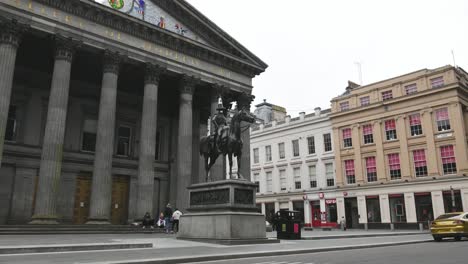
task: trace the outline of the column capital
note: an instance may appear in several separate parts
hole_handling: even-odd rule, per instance
[[[160,79],[161,75],[167,70],[160,65],[151,63],[146,63],[145,68],[145,85],[148,84],[159,84]]]
[[[181,77],[179,85],[179,89],[181,93],[189,94],[193,94],[195,90],[195,86],[200,82],[200,79],[194,76],[186,75],[185,74]]]
[[[210,83],[211,91],[212,96],[218,97],[221,96],[229,91],[228,87],[219,83]]]
[[[120,69],[121,62],[123,61],[123,56],[121,56],[118,52],[114,52],[109,50],[105,50],[103,56],[103,72],[106,73],[111,73],[118,74]]]
[[[2,19],[1,21],[0,19],[0,44],[8,44],[13,46],[17,48],[19,45],[23,34],[26,30],[28,28],[24,25],[20,24],[15,20],[7,20]]]
[[[423,117],[425,114],[431,114],[432,112],[432,108],[425,108],[421,110],[420,113]]]
[[[406,114],[402,114],[404,115],[399,115],[394,119],[397,121],[401,119],[404,119],[402,120],[406,119]]]
[[[55,38],[55,60],[65,60],[69,62],[72,62],[73,56],[76,49],[80,45],[78,41],[71,39],[73,38],[62,36],[64,35],[56,35]]]

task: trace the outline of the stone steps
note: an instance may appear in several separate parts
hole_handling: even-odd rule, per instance
[[[26,234],[119,234],[142,233],[147,234],[160,233],[164,233],[164,229],[154,228],[155,229],[129,226],[116,226],[112,225],[108,226],[98,225],[0,225],[0,235]]]

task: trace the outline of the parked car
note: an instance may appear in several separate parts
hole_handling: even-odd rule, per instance
[[[435,219],[431,226],[431,233],[435,241],[440,242],[444,238],[451,237],[458,241],[463,237],[468,237],[468,212],[455,212],[453,213],[449,213],[441,215]]]

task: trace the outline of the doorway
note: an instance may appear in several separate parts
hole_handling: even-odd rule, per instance
[[[76,183],[76,187],[74,203],[73,224],[85,224],[89,215],[90,202],[91,186],[92,179],[91,174],[80,174],[77,178]]]
[[[311,203],[312,211],[312,226],[315,227],[320,227],[321,225],[321,214],[320,203],[319,201],[315,201]]]
[[[358,228],[359,226],[359,216],[357,202],[357,198],[355,197],[351,197],[349,198],[345,198],[345,207],[346,223],[346,227],[349,228]]]
[[[129,182],[129,178],[125,176],[113,176],[112,188],[111,217],[111,224],[119,225],[122,224],[126,224],[128,216],[128,200]],[[76,182],[75,201],[74,205],[73,224],[85,224],[88,219],[90,207],[90,203],[92,180],[92,175],[85,173],[79,175]]]
[[[125,176],[114,176],[112,184],[112,191],[111,214],[111,224],[117,225],[126,224],[128,217],[128,204],[129,182],[129,177]]]

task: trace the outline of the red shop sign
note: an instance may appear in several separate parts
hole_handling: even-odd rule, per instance
[[[328,204],[336,204],[336,199],[329,199],[325,200],[325,203]]]
[[[324,193],[322,192],[319,193],[319,198],[322,199],[324,198]]]

